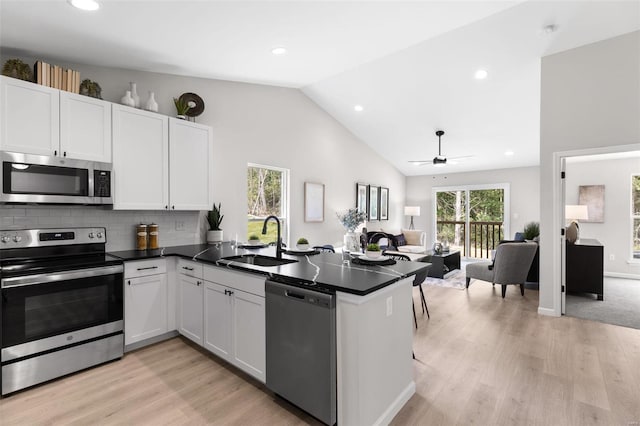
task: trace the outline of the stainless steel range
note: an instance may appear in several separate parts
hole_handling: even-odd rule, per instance
[[[1,298],[0,323],[2,396],[6,394],[111,360],[121,358],[123,354],[123,261],[105,254],[106,228],[73,228],[66,229],[0,230],[0,292]]]

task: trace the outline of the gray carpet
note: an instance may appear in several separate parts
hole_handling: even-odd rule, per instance
[[[595,295],[587,295],[567,294],[566,301],[566,315],[611,324],[640,329],[640,280],[636,280],[604,277],[604,301],[598,301]]]

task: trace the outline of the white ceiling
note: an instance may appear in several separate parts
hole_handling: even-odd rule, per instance
[[[288,1],[129,1],[103,0],[98,12],[83,12],[72,8],[65,0],[0,0],[0,46],[18,54],[43,55],[64,61],[301,88],[311,98],[406,175],[427,174],[534,165],[538,165],[539,129],[540,57],[640,29],[640,3],[636,0],[620,1],[405,1]],[[441,168],[411,166],[407,161],[433,158],[437,153],[436,129],[444,129],[443,154],[452,157],[473,155],[466,162]],[[490,76],[481,82],[472,78],[477,68],[485,68]],[[274,46],[286,46],[289,54],[275,58],[270,51]],[[559,30],[549,35],[540,35],[542,26],[554,23]],[[357,114],[352,106],[362,104],[365,110]],[[504,157],[505,150],[515,151],[512,157]]]

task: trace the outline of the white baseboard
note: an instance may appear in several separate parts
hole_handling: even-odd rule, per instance
[[[382,414],[373,424],[377,426],[378,425],[386,425],[390,424],[393,419],[414,394],[416,389],[415,382],[411,381],[410,383],[387,408]]]
[[[541,315],[557,317],[561,316],[559,315],[558,315],[554,309],[545,308],[539,307],[538,310],[538,314]]]
[[[640,275],[636,274],[621,273],[615,272],[605,272],[604,275],[605,277],[620,278],[629,279],[640,280]]]

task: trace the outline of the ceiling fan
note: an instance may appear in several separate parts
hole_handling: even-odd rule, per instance
[[[435,167],[441,167],[446,165],[449,160],[450,160],[448,164],[457,164],[459,161],[473,157],[471,156],[453,157],[449,159],[447,157],[442,155],[441,150],[441,137],[446,133],[441,130],[437,130],[435,133],[438,138],[438,142],[439,146],[438,151],[438,155],[433,158],[433,160],[410,160],[409,162],[418,166],[428,165],[432,165]]]

